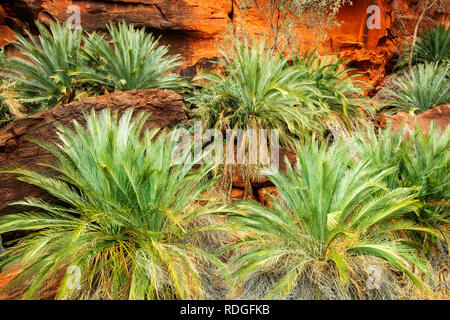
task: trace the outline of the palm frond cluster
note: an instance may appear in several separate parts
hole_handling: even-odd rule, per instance
[[[404,186],[389,186],[390,179],[398,170],[398,166],[388,165],[377,166],[377,159],[384,158],[382,147],[364,150],[355,154],[353,144],[339,140],[330,147],[311,139],[306,145],[298,147],[298,160],[295,167],[290,167],[286,174],[277,174],[270,176],[271,181],[280,189],[281,198],[272,200],[269,208],[254,202],[242,202],[236,205],[237,210],[229,217],[250,235],[240,242],[224,247],[225,251],[239,248],[244,252],[236,260],[237,266],[232,274],[243,281],[251,274],[264,272],[273,273],[275,269],[279,274],[276,283],[267,294],[270,298],[284,298],[301,283],[315,275],[317,282],[314,298],[329,299],[330,295],[319,287],[320,279],[338,277],[340,290],[347,291],[347,298],[353,298],[351,291],[366,285],[358,282],[361,261],[357,257],[374,256],[382,259],[406,273],[416,285],[425,288],[424,282],[411,271],[410,266],[414,265],[428,275],[426,260],[419,257],[414,249],[407,244],[408,238],[401,235],[400,231],[411,231],[439,236],[435,230],[408,216],[420,216],[421,204],[419,200],[427,186],[417,188],[420,182],[415,185],[406,182]],[[438,142],[443,144],[448,142],[448,137]],[[299,288],[302,292],[310,288]]]
[[[399,90],[390,90],[389,93],[395,98],[389,104],[397,109],[420,113],[440,105],[444,105],[450,103],[450,75],[449,71],[450,55],[450,26],[440,25],[433,28],[425,28],[421,36],[417,41],[413,49],[412,62],[413,67],[410,70],[400,71],[404,79],[395,81],[395,85],[399,87]],[[400,60],[397,66],[401,70],[407,66],[408,62],[410,49],[404,51]]]
[[[286,171],[257,167],[258,176],[266,175],[279,192],[265,206],[253,200],[235,200],[207,197],[228,172],[213,164],[179,158],[177,130],[148,130],[146,126],[149,115],[129,109],[120,116],[109,110],[85,115],[86,125],[74,122],[73,129],[56,124],[59,144],[36,143],[53,155],[53,161],[45,164],[53,174],[21,168],[1,172],[16,175],[18,179],[41,188],[54,198],[49,203],[30,196],[14,204],[27,209],[21,213],[0,216],[0,234],[25,230],[27,235],[8,244],[0,260],[0,272],[13,270],[15,276],[5,291],[12,286],[25,288],[25,298],[36,298],[49,280],[57,280],[57,299],[152,299],[263,298],[358,299],[415,298],[419,293],[431,298],[435,276],[430,265],[432,249],[443,252],[448,248],[450,176],[449,127],[442,133],[432,125],[426,134],[418,128],[411,132],[365,128],[366,117],[373,112],[362,95],[366,85],[344,60],[331,55],[321,56],[313,50],[289,59],[280,54],[268,54],[263,43],[235,41],[230,54],[224,54],[220,72],[205,72],[190,85],[173,71],[181,64],[154,36],[125,23],[108,25],[108,34],[90,33],[52,22],[49,29],[38,24],[39,38],[18,36],[16,46],[28,59],[0,57],[0,117],[7,120],[26,111],[37,111],[75,100],[112,91],[157,88],[181,90],[193,88],[185,97],[192,107],[185,109],[207,129],[278,129],[282,145],[296,151],[298,160],[292,166],[286,158]],[[425,32],[415,51],[415,66],[398,85],[392,105],[417,113],[450,101],[447,27]],[[368,291],[370,272],[378,267],[385,275],[378,291]],[[79,270],[79,283],[74,286],[72,270]],[[199,160],[212,156],[205,152]]]
[[[40,35],[37,39],[27,32],[28,39],[21,35],[17,34],[18,39],[14,46],[28,59],[14,57],[8,58],[3,67],[2,76],[15,81],[14,91],[20,91],[19,101],[25,105],[30,104],[39,106],[39,109],[44,109],[62,103],[71,101],[76,94],[77,89],[74,83],[74,77],[69,74],[69,70],[75,69],[80,64],[80,48],[82,37],[80,29],[71,30],[56,23],[52,23],[49,31],[42,24],[37,24]]]
[[[25,285],[27,298],[34,298],[46,281],[62,275],[56,298],[139,299],[199,299],[207,297],[204,266],[213,267],[218,276],[231,285],[230,295],[238,294],[238,288],[256,273],[261,274],[276,272],[279,276],[266,295],[272,298],[284,298],[305,282],[315,294],[312,298],[330,298],[316,279],[329,279],[345,297],[361,298],[367,290],[362,289],[360,270],[367,269],[366,259],[378,259],[379,265],[404,273],[420,291],[428,294],[431,277],[428,264],[421,251],[411,244],[418,240],[409,234],[433,237],[437,241],[444,241],[447,236],[443,227],[448,221],[448,159],[449,129],[442,136],[432,128],[432,135],[425,135],[419,131],[403,142],[403,134],[393,135],[390,131],[382,132],[378,140],[373,130],[360,134],[349,140],[339,139],[330,145],[328,141],[312,137],[297,146],[298,159],[294,167],[289,165],[286,172],[265,172],[280,191],[280,197],[272,198],[268,207],[253,201],[242,200],[223,205],[205,198],[204,192],[216,183],[217,179],[211,179],[212,164],[196,165],[174,158],[178,139],[169,131],[143,130],[148,115],[138,114],[132,121],[132,108],[120,117],[107,111],[86,115],[86,130],[75,121],[73,130],[57,125],[60,145],[39,144],[54,155],[55,160],[47,166],[58,173],[55,177],[24,169],[9,170],[21,180],[42,188],[58,200],[58,205],[29,197],[15,204],[28,207],[30,211],[0,217],[0,234],[21,229],[32,232],[7,250],[0,264],[0,270],[20,270],[10,285]],[[235,239],[213,251],[204,248],[197,239],[215,232],[231,233]],[[81,269],[80,290],[74,290],[68,270],[72,265]],[[211,217],[219,215],[229,222],[216,224]],[[194,205],[200,199],[203,205]]]
[[[390,189],[399,187],[418,188],[417,198],[420,202],[419,208],[415,213],[410,215],[411,220],[436,230],[445,237],[444,226],[449,223],[450,205],[450,154],[448,150],[450,142],[450,130],[448,126],[445,132],[441,132],[432,124],[427,135],[419,128],[405,138],[406,131],[405,127],[395,133],[389,127],[378,135],[374,132],[373,128],[354,136],[355,145],[360,158],[368,160],[371,167],[379,170],[390,167],[395,168],[395,172],[385,178],[385,182]]]
[[[264,48],[264,43],[252,43],[245,42],[234,42],[234,52],[229,55],[223,52],[225,60],[221,63],[224,70],[223,74],[215,73],[207,73],[200,76],[198,84],[203,88],[188,100],[196,106],[192,114],[201,118],[205,126],[222,130],[238,128],[271,128],[279,130],[281,141],[285,144],[292,144],[293,140],[300,139],[312,133],[324,135],[329,127],[337,126],[344,131],[351,129],[350,122],[361,119],[364,114],[357,106],[364,106],[361,98],[362,86],[348,73],[352,70],[345,68],[342,59],[331,59],[322,60],[316,52],[297,56],[292,63],[282,56],[269,54]]]
[[[180,87],[180,76],[169,72],[181,64],[179,55],[168,55],[168,47],[160,45],[158,40],[152,35],[146,33],[144,29],[137,30],[131,25],[120,24],[116,26],[111,23],[108,28],[111,37],[110,41],[105,40],[105,36],[97,33],[92,33],[85,38],[85,44],[82,51],[82,57],[85,68],[76,73],[81,81],[92,82],[101,85],[109,91],[120,91],[146,89],[148,88],[175,89]]]
[[[450,27],[447,25],[438,25],[431,28],[424,28],[413,49],[412,63],[417,64],[434,63],[447,65],[450,61]],[[409,54],[412,43],[407,43],[407,48],[402,54],[401,58],[396,66],[402,68],[408,65]]]
[[[363,94],[363,90],[369,88],[355,69],[346,67],[347,62],[342,58],[338,58],[333,55],[320,56],[316,50],[307,51],[294,57],[293,61],[293,65],[299,69],[308,71],[304,78],[314,80],[314,86],[319,89],[320,94],[313,98],[320,101],[320,105],[325,106],[322,109],[323,115],[321,119],[327,130],[340,129],[346,131],[351,131],[361,126],[362,120],[366,114],[373,114],[374,110],[367,102]]]
[[[63,145],[42,145],[55,156],[56,162],[48,165],[59,173],[59,178],[50,178],[31,171],[19,169],[13,171],[24,181],[42,188],[67,205],[57,206],[30,197],[19,203],[36,210],[17,215],[8,215],[1,218],[0,233],[18,229],[36,231],[32,235],[12,249],[8,258],[1,262],[1,266],[18,264],[19,269],[30,261],[31,265],[22,271],[15,281],[32,278],[34,283],[27,292],[27,297],[33,297],[40,282],[57,276],[62,269],[74,265],[83,270],[83,285],[90,284],[80,292],[72,290],[68,284],[69,274],[63,279],[57,297],[63,299],[78,297],[90,297],[114,299],[197,299],[205,297],[200,285],[199,267],[206,258],[220,265],[220,260],[208,256],[206,252],[183,241],[185,237],[194,235],[198,230],[186,227],[193,219],[207,212],[206,208],[196,212],[185,210],[189,203],[215,181],[205,179],[212,166],[207,164],[196,170],[192,169],[193,164],[185,162],[176,165],[172,160],[175,144],[168,133],[146,130],[141,140],[140,135],[148,115],[140,114],[131,122],[132,109],[128,109],[118,122],[117,114],[105,112],[98,116],[94,113],[87,117],[87,130],[76,122],[74,131],[58,126],[58,133]]]
[[[17,33],[18,40],[14,43],[16,47],[26,58],[7,58],[0,75],[15,82],[11,91],[16,92],[16,98],[21,104],[30,108],[34,112],[77,100],[87,96],[91,96],[117,90],[132,90],[154,88],[164,88],[179,89],[182,84],[179,77],[171,72],[179,63],[179,56],[168,55],[168,48],[143,29],[139,29],[121,22],[117,27],[111,23],[108,27],[109,35],[100,34],[95,32],[91,34],[84,34],[80,27],[72,30],[68,25],[55,22],[51,22],[48,30],[44,25],[37,23],[40,35],[36,38],[28,32],[28,39]],[[107,40],[108,35],[112,40]]]
[[[400,110],[421,113],[437,106],[444,105],[450,103],[450,72],[448,67],[443,67],[437,64],[420,64],[415,66],[411,70],[404,73],[405,77],[401,80],[395,82],[399,89],[395,91],[390,90],[390,94],[395,98],[390,104]]]

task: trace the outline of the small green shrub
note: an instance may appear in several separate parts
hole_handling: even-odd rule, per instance
[[[10,80],[0,76],[0,127],[4,125],[15,117],[24,116],[22,105],[14,98],[14,93],[11,92],[11,90],[14,86],[14,82]],[[1,48],[0,53],[0,69],[1,71],[6,64],[6,57],[5,50]]]
[[[381,171],[371,169],[365,161],[354,163],[350,146],[341,141],[335,142],[328,150],[325,142],[320,147],[317,141],[312,140],[304,146],[299,147],[297,165],[288,169],[286,174],[279,172],[269,176],[270,180],[280,189],[280,200],[272,200],[270,209],[252,201],[236,203],[237,210],[232,217],[241,229],[248,232],[248,237],[236,244],[231,245],[228,249],[239,247],[245,252],[234,261],[238,267],[233,275],[243,280],[250,272],[261,270],[275,270],[283,275],[269,293],[269,298],[284,298],[298,283],[304,274],[318,280],[334,276],[332,270],[336,269],[342,288],[355,284],[358,275],[351,270],[358,270],[355,258],[361,256],[377,256],[407,274],[416,285],[426,288],[420,279],[411,271],[414,265],[427,274],[426,262],[415,254],[413,248],[408,247],[399,235],[393,236],[393,232],[400,230],[411,230],[430,231],[402,218],[405,214],[418,211],[418,203],[414,189],[406,188],[387,189],[384,179],[396,170],[392,168],[385,168]],[[326,293],[317,291],[317,298],[326,298]]]
[[[132,110],[127,110],[118,122],[118,116],[106,111],[98,116],[94,113],[86,117],[87,130],[76,122],[74,131],[57,125],[61,145],[42,145],[55,156],[56,162],[47,166],[57,171],[59,175],[54,178],[33,171],[18,169],[11,172],[19,175],[19,179],[42,188],[60,201],[60,205],[52,204],[30,197],[18,203],[30,208],[29,212],[0,216],[0,234],[15,230],[26,230],[34,232],[19,240],[16,246],[10,248],[1,263],[0,267],[12,267],[21,272],[11,281],[11,286],[25,286],[27,290],[26,298],[34,297],[46,280],[55,278],[59,274],[64,274],[55,298],[124,299],[200,299],[204,297],[204,289],[200,273],[205,262],[221,265],[220,261],[185,239],[196,234],[212,230],[210,226],[197,228],[191,224],[198,216],[208,214],[208,206],[195,210],[189,210],[189,204],[215,181],[204,180],[213,165],[205,165],[193,170],[193,164],[184,161],[176,162],[172,158],[176,144],[169,133],[148,130],[141,136],[142,129],[147,118],[144,114],[139,114],[131,122]],[[64,271],[72,265],[81,269],[80,290],[73,290],[69,284],[71,274]]]
[[[322,120],[330,130],[337,129],[346,130],[351,130],[361,125],[361,120],[365,120],[363,108],[369,113],[373,111],[362,97],[364,88],[368,88],[366,84],[361,80],[355,70],[347,67],[344,60],[331,55],[327,55],[322,57],[315,50],[295,56],[293,63],[294,67],[307,71],[301,74],[305,79],[314,80],[314,86],[319,90],[320,94],[316,97],[325,108]]]
[[[81,28],[72,29],[66,24],[51,21],[49,31],[44,25],[37,23],[39,34],[37,39],[28,33],[29,40],[19,34],[14,46],[29,59],[15,58],[8,58],[0,75],[5,77],[15,84],[11,89],[15,94],[15,98],[32,112],[38,111],[85,98],[83,97],[107,93],[108,91],[148,89],[148,88],[179,89],[186,85],[177,74],[170,73],[180,64],[178,56],[167,55],[168,47],[159,44],[159,40],[146,33],[144,29],[137,29],[130,25],[122,23],[117,26],[110,24],[108,28],[111,37],[110,41],[105,39],[105,35],[93,33],[84,38]]]
[[[179,76],[171,72],[180,64],[178,55],[167,55],[169,47],[159,44],[159,39],[155,39],[151,34],[146,33],[145,29],[137,29],[131,24],[121,23],[117,26],[108,24],[108,30],[112,40],[106,40],[104,35],[94,33],[86,37],[82,52],[86,67],[76,73],[77,77],[82,81],[99,85],[110,91],[116,91],[137,90],[153,88],[170,89],[180,89],[182,82]]]
[[[298,55],[292,63],[280,55],[272,55],[265,50],[264,43],[250,43],[234,41],[234,52],[230,54],[223,53],[225,61],[221,62],[222,73],[207,73],[197,78],[202,89],[189,100],[195,107],[192,113],[194,117],[198,117],[203,120],[205,126],[224,130],[232,128],[270,128],[279,130],[282,144],[292,146],[295,139],[302,140],[312,133],[324,136],[327,130],[340,129],[348,132],[354,119],[362,119],[363,112],[356,107],[364,105],[358,97],[362,92],[361,86],[354,82],[355,75],[349,75],[350,69],[344,67],[341,59],[327,59],[323,62],[315,52],[309,55]]]
[[[450,154],[449,150],[450,146],[450,126],[443,133],[432,125],[427,135],[418,126],[403,146],[401,155],[402,159],[400,174],[400,185],[406,187],[418,187],[419,191],[418,198],[421,202],[422,206],[416,215],[412,215],[411,218],[424,226],[434,228],[445,238],[444,228],[450,221]]]
[[[188,100],[196,106],[192,113],[194,117],[198,117],[202,120],[205,127],[217,129],[223,131],[236,128],[243,129],[249,128],[278,129],[280,133],[280,138],[283,144],[292,144],[295,137],[302,137],[307,133],[314,130],[322,132],[323,128],[318,119],[320,112],[320,107],[312,97],[320,93],[311,80],[300,79],[301,70],[287,67],[287,60],[279,55],[272,55],[265,51],[264,43],[248,43],[246,40],[242,42],[234,41],[234,52],[229,55],[223,52],[225,60],[219,63],[225,71],[221,74],[217,73],[205,73],[198,78],[201,90]]]
[[[79,53],[82,37],[82,31],[79,29],[71,30],[68,25],[51,22],[49,31],[44,25],[37,23],[37,27],[40,34],[37,39],[29,33],[27,33],[30,40],[19,34],[16,34],[18,40],[13,44],[27,59],[13,57],[8,59],[4,65],[1,75],[15,82],[13,90],[17,92],[16,97],[22,105],[28,106],[35,111],[49,108],[61,104],[73,101],[76,97],[78,92],[73,75],[69,74],[81,64]]]
[[[378,170],[389,167],[396,168],[392,175],[385,177],[385,181],[389,188],[393,190],[399,187],[417,188],[417,198],[420,202],[420,208],[408,216],[411,220],[425,227],[431,228],[441,234],[441,238],[446,238],[444,226],[449,223],[450,191],[450,155],[448,151],[450,146],[450,127],[443,133],[432,125],[427,135],[420,128],[416,127],[415,131],[406,137],[404,128],[395,133],[389,127],[376,135],[374,129],[370,128],[364,134],[359,134],[354,137],[355,145],[360,161],[368,161],[371,167]]]
[[[412,70],[405,72],[405,80],[396,81],[396,85],[399,87],[399,91],[389,91],[394,98],[390,105],[402,110],[412,111],[420,113],[440,105],[446,104],[450,103],[450,75],[448,67],[435,64],[421,64],[413,67]]]
[[[424,28],[421,37],[417,39],[413,52],[412,65],[419,64],[432,63],[448,65],[450,61],[450,26],[439,25],[432,28]],[[408,49],[403,52],[402,57],[398,63],[398,67],[403,67],[407,66],[410,53],[411,42]]]

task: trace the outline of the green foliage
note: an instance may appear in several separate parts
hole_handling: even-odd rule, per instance
[[[360,131],[355,133],[352,138],[357,152],[358,158],[362,161],[368,161],[373,169],[381,171],[386,168],[395,168],[395,171],[390,175],[385,177],[385,182],[390,189],[396,189],[399,185],[398,181],[399,177],[400,166],[402,159],[402,152],[404,141],[404,129],[401,130],[395,133],[391,130],[391,124],[389,124],[389,128],[378,132],[371,126],[367,126],[367,131]]]
[[[360,116],[361,112],[356,109],[356,96],[360,91],[359,87],[351,82],[352,77],[347,75],[348,69],[341,69],[341,60],[322,64],[317,55],[299,57],[292,67],[282,55],[272,55],[265,51],[264,43],[252,43],[235,41],[233,54],[224,54],[225,61],[220,64],[224,70],[223,74],[213,73],[206,73],[199,78],[202,89],[188,100],[197,107],[192,114],[199,117],[206,127],[214,127],[220,130],[235,128],[270,128],[279,130],[281,142],[286,145],[293,145],[293,139],[302,139],[313,132],[323,135],[331,122],[340,123],[344,130],[351,116]]]
[[[137,90],[153,88],[170,89],[180,89],[181,84],[179,76],[170,72],[180,65],[179,55],[167,55],[169,47],[159,44],[159,39],[155,39],[152,34],[146,33],[145,29],[137,29],[131,24],[122,23],[117,26],[109,23],[108,28],[111,40],[106,40],[104,35],[92,33],[85,40],[85,45],[82,51],[86,67],[76,73],[82,82],[91,82],[104,87],[109,91],[116,91]]]
[[[450,191],[450,153],[448,152],[450,144],[450,128],[446,128],[445,132],[441,132],[432,125],[427,135],[418,127],[409,136],[405,138],[405,128],[395,133],[389,127],[376,135],[373,128],[369,128],[366,133],[355,136],[355,144],[361,161],[368,161],[371,167],[379,170],[389,167],[395,167],[396,171],[391,175],[386,177],[385,181],[390,189],[394,190],[399,187],[412,187],[418,190],[417,198],[421,204],[418,210],[409,216],[411,220],[416,222],[423,226],[432,228],[439,232],[445,238],[443,227],[449,223]]]
[[[439,25],[432,28],[424,28],[423,32],[420,38],[418,38],[414,47],[412,63],[417,64],[433,63],[447,65],[450,63],[450,26]],[[402,58],[399,62],[398,66],[403,67],[407,66],[410,52],[410,47],[402,53]]]
[[[270,209],[254,202],[241,202],[236,205],[237,209],[232,218],[239,224],[239,228],[249,232],[249,236],[242,241],[227,248],[240,247],[246,251],[234,261],[240,266],[234,274],[241,279],[253,271],[273,269],[282,271],[283,276],[269,294],[269,298],[283,298],[295,287],[303,272],[321,273],[325,277],[330,276],[326,271],[330,264],[338,270],[341,286],[344,287],[351,282],[353,266],[354,256],[371,255],[385,260],[390,264],[406,273],[416,285],[426,288],[420,279],[411,271],[413,264],[427,274],[426,262],[414,254],[414,250],[406,245],[399,236],[393,237],[392,232],[400,230],[411,230],[430,231],[402,218],[404,214],[418,210],[418,203],[414,189],[406,188],[387,189],[384,179],[395,172],[395,168],[385,168],[381,171],[371,169],[366,162],[353,163],[350,146],[339,141],[327,149],[325,142],[321,147],[316,141],[312,140],[304,146],[298,148],[298,164],[293,168],[289,167],[286,174],[278,172],[270,176],[270,180],[280,189],[280,200],[272,200]]]
[[[43,24],[36,23],[40,34],[37,39],[27,32],[30,41],[20,34],[16,34],[18,40],[13,44],[27,59],[13,57],[8,59],[4,66],[1,75],[16,82],[13,90],[18,91],[17,98],[23,104],[39,110],[49,108],[59,104],[70,102],[74,100],[77,94],[77,89],[74,80],[74,76],[70,74],[70,71],[76,68],[80,63],[79,55],[82,33],[80,29],[71,30],[67,25],[51,22],[49,31]]]
[[[23,108],[21,104],[14,98],[14,93],[11,91],[14,86],[14,82],[10,80],[0,76],[0,127],[4,125],[15,117],[23,116]],[[2,70],[6,63],[6,55],[4,49],[0,49],[0,70]]]
[[[15,99],[14,94],[11,90],[12,90],[14,86],[14,82],[12,82],[6,79],[0,78],[0,126],[1,126],[10,121],[15,117],[19,117],[24,115],[23,111],[23,106]]]
[[[413,67],[412,70],[405,72],[405,79],[395,81],[395,84],[399,87],[399,91],[388,90],[395,99],[389,104],[401,109],[420,113],[437,106],[450,103],[450,75],[448,67],[435,64],[421,64]]]
[[[213,127],[222,131],[237,128],[270,128],[279,130],[281,141],[286,144],[293,141],[293,137],[297,136],[301,137],[307,132],[314,130],[320,130],[320,123],[314,120],[316,116],[313,111],[317,109],[316,102],[311,98],[316,91],[311,80],[299,80],[301,71],[297,69],[287,68],[287,60],[279,55],[274,56],[265,51],[264,43],[254,43],[250,45],[247,41],[242,42],[234,41],[235,50],[232,56],[224,53],[225,60],[221,64],[225,70],[225,74],[211,73],[205,73],[198,79],[202,81],[202,90],[188,100],[197,106],[192,115],[200,117],[206,127]]]
[[[355,73],[355,69],[345,67],[346,63],[343,59],[328,55],[321,57],[315,50],[294,56],[293,66],[308,71],[305,73],[300,73],[307,79],[313,80],[316,88],[321,92],[316,98],[321,102],[320,105],[327,106],[323,110],[325,114],[322,121],[326,123],[328,128],[333,127],[349,128],[355,126],[349,122],[361,120],[363,113],[358,107],[364,107],[367,111],[371,112],[367,104],[361,97],[363,93],[362,89],[367,85],[362,80],[358,79],[359,74]]]
[[[404,146],[402,154],[402,163],[400,175],[402,186],[419,186],[419,190],[418,199],[422,202],[423,206],[416,216],[412,218],[425,226],[434,227],[441,231],[441,227],[450,222],[450,155],[449,151],[450,145],[450,130],[449,126],[443,133],[431,126],[429,134],[425,134],[418,127]]]
[[[0,233],[16,230],[30,230],[32,234],[22,239],[10,249],[0,266],[14,267],[21,271],[10,285],[29,283],[26,298],[33,298],[44,282],[60,274],[64,276],[58,289],[57,298],[140,299],[187,299],[204,298],[204,293],[200,276],[201,265],[207,260],[221,266],[221,262],[187,241],[187,237],[208,230],[208,226],[198,229],[192,226],[193,219],[208,213],[208,206],[198,210],[189,210],[189,204],[215,181],[204,182],[212,164],[193,169],[193,164],[183,161],[175,162],[172,157],[176,144],[167,133],[147,130],[141,135],[147,116],[139,114],[131,121],[132,110],[127,110],[118,122],[117,114],[111,115],[108,110],[98,116],[94,113],[86,117],[87,130],[75,121],[73,130],[57,125],[61,145],[42,145],[57,158],[50,167],[58,172],[59,176],[55,178],[27,170],[19,169],[11,171],[19,175],[19,179],[42,188],[61,201],[64,205],[46,203],[38,199],[29,197],[18,203],[30,207],[30,212],[0,217]],[[81,269],[81,290],[72,290],[69,285],[71,274],[65,274],[66,268],[73,265]]]
[[[3,48],[1,49],[0,50],[0,69],[2,69],[3,68],[5,64],[6,56],[5,49]]]

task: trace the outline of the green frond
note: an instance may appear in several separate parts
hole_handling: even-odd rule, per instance
[[[398,170],[394,167],[382,170],[373,169],[370,162],[356,161],[355,156],[351,151],[352,142],[346,143],[342,140],[335,141],[333,145],[322,144],[311,138],[305,145],[298,146],[298,160],[294,167],[288,166],[287,173],[277,172],[268,177],[280,191],[279,200],[273,199],[269,208],[264,207],[254,202],[242,202],[235,204],[236,210],[229,218],[238,223],[239,228],[248,232],[248,237],[231,248],[240,247],[244,252],[234,262],[238,270],[234,273],[242,278],[257,270],[280,270],[282,275],[269,297],[284,298],[298,283],[302,270],[312,268],[326,277],[328,262],[333,262],[337,269],[341,286],[343,289],[351,282],[354,256],[359,255],[374,255],[387,261],[397,268],[405,272],[416,284],[425,288],[419,277],[412,273],[412,266],[416,264],[425,274],[428,268],[412,249],[396,240],[386,241],[389,232],[401,230],[413,230],[429,232],[429,230],[412,225],[393,221],[400,217],[405,217],[418,209],[417,188],[398,188],[391,190],[386,185],[386,178]]]
[[[413,52],[412,64],[417,64],[434,63],[447,65],[450,61],[450,26],[438,25],[431,28],[424,28],[421,35],[417,40]],[[397,65],[398,68],[405,68],[408,64],[411,43],[408,43],[408,45]]]
[[[123,22],[117,26],[111,23],[107,27],[112,40],[107,40],[104,36],[94,32],[87,36],[81,54],[85,63],[83,67],[74,73],[78,81],[97,84],[111,91],[141,90],[154,88],[179,90],[184,85],[180,77],[172,71],[181,64],[179,55],[168,55],[168,47],[160,44],[159,39],[155,39],[153,35],[146,33],[145,29],[139,29],[130,24]]]
[[[26,286],[28,298],[34,298],[46,281],[62,274],[63,278],[58,288],[57,299],[87,298],[94,299],[197,299],[205,297],[204,285],[201,275],[203,263],[213,263],[221,273],[225,270],[224,264],[211,254],[186,242],[192,234],[216,231],[211,225],[198,228],[189,227],[190,223],[200,215],[207,215],[210,207],[203,207],[197,214],[188,209],[192,201],[212,184],[206,177],[214,165],[208,164],[193,168],[194,164],[187,161],[175,161],[173,157],[177,142],[169,132],[156,130],[150,131],[143,129],[149,115],[137,113],[132,120],[133,109],[128,109],[119,119],[118,115],[107,110],[97,115],[93,110],[86,118],[86,128],[75,122],[72,130],[57,124],[58,136],[62,142],[57,146],[40,144],[54,155],[55,160],[48,166],[56,170],[58,175],[52,178],[24,169],[10,171],[20,179],[44,189],[65,204],[56,205],[32,198],[16,203],[37,211],[8,215],[0,217],[0,233],[19,230],[33,230],[32,234],[18,240],[17,244],[9,249],[7,256],[0,266],[14,266],[21,270],[12,283]],[[80,290],[73,290],[69,284],[71,274],[63,274],[70,265],[81,269]],[[213,214],[218,210],[211,208]]]
[[[407,111],[412,111],[420,113],[428,110],[437,106],[448,104],[450,101],[450,72],[448,66],[435,64],[429,64],[420,64],[415,66],[409,71],[405,71],[405,80],[397,80],[396,84],[400,89],[397,91],[390,90],[390,94],[396,99],[389,104]]]
[[[401,188],[410,188],[415,189],[416,198],[421,204],[408,215],[413,221],[426,230],[432,229],[434,234],[442,234],[442,227],[448,222],[449,210],[448,205],[450,190],[450,156],[448,151],[450,140],[450,131],[448,127],[443,133],[432,122],[427,134],[417,126],[413,132],[405,137],[405,127],[394,133],[390,124],[376,136],[374,128],[369,128],[366,132],[355,135],[352,142],[357,151],[358,157],[362,161],[368,161],[369,166],[377,171],[387,167],[395,168],[394,172],[383,179],[392,191],[388,196],[391,202],[403,200],[412,201],[399,194]]]

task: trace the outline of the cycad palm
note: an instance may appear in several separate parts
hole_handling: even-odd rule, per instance
[[[179,55],[168,55],[168,47],[159,44],[159,39],[155,39],[152,34],[146,33],[145,29],[137,29],[131,24],[122,23],[117,26],[109,23],[108,28],[111,37],[111,41],[106,40],[104,36],[94,32],[86,38],[83,53],[87,67],[76,73],[82,81],[94,83],[104,87],[109,91],[139,90],[152,88],[171,89],[179,89],[181,85],[181,78],[172,72],[174,68],[180,65]]]
[[[402,160],[400,174],[401,181],[400,182],[402,186],[416,186],[420,188],[418,198],[422,201],[423,205],[418,215],[413,216],[418,222],[426,226],[436,228],[442,232],[442,227],[449,223],[450,211],[450,154],[449,150],[450,146],[450,127],[447,126],[443,133],[432,124],[428,133],[424,133],[420,128],[416,128],[414,132],[402,147]]]
[[[69,73],[77,68],[80,64],[79,54],[82,35],[81,29],[71,30],[68,25],[50,22],[50,32],[44,25],[37,23],[37,27],[40,34],[37,40],[32,34],[28,33],[29,40],[19,34],[16,35],[18,39],[14,46],[29,60],[21,58],[8,58],[4,66],[2,75],[16,82],[14,89],[21,103],[42,109],[50,108],[56,105],[72,101],[76,95],[76,85],[74,81],[74,76]]]
[[[426,264],[414,254],[414,251],[399,240],[393,240],[389,232],[408,229],[426,230],[401,219],[404,214],[417,210],[416,195],[412,189],[399,188],[388,192],[382,180],[395,169],[373,172],[365,163],[353,164],[349,148],[338,143],[327,150],[325,146],[321,147],[315,142],[310,142],[304,147],[299,148],[297,165],[294,169],[290,168],[285,175],[280,173],[270,176],[271,181],[279,188],[281,201],[272,201],[272,208],[267,208],[254,202],[243,202],[236,205],[238,209],[233,218],[243,230],[250,231],[249,237],[229,248],[239,246],[247,250],[235,262],[240,266],[234,274],[242,278],[251,272],[265,267],[279,269],[283,272],[283,276],[270,293],[269,297],[281,298],[286,296],[297,284],[304,271],[322,265],[334,264],[338,271],[342,288],[347,285],[352,276],[352,257],[360,255],[371,255],[383,259],[404,272],[417,284],[423,286],[423,282],[410,271],[413,264],[426,272]],[[324,273],[325,277],[329,276],[322,270],[313,270]]]
[[[283,57],[265,52],[264,43],[256,44],[250,44],[246,41],[242,42],[235,41],[233,55],[224,54],[225,61],[221,64],[225,70],[225,74],[207,73],[199,77],[202,90],[194,95],[189,101],[198,107],[192,113],[202,119],[207,128],[213,127],[220,130],[253,128],[278,129],[280,133],[280,138],[283,144],[292,143],[294,136],[303,137],[305,133],[313,131],[322,132],[323,127],[317,119],[321,109],[316,106],[317,102],[311,98],[314,94],[319,94],[318,90],[313,86],[314,82],[301,77],[300,73],[307,72],[287,67],[287,60]]]
[[[353,123],[361,122],[364,118],[364,113],[357,107],[364,107],[369,112],[367,103],[360,97],[363,95],[364,82],[358,78],[358,74],[352,69],[345,66],[345,61],[341,58],[330,55],[321,56],[314,50],[295,56],[293,63],[294,68],[307,71],[301,73],[302,77],[313,81],[315,86],[321,93],[315,98],[322,102],[319,104],[324,106],[323,111],[323,121],[329,129],[353,129]]]
[[[424,28],[421,37],[417,41],[413,50],[412,64],[434,63],[447,65],[446,64],[450,63],[450,26],[439,25],[432,28]],[[404,67],[408,65],[409,56],[411,43],[408,43],[408,47],[403,54],[403,56],[398,63],[398,67]]]
[[[141,113],[131,122],[132,111],[128,110],[117,123],[117,115],[104,112],[99,116],[93,114],[87,117],[87,130],[75,121],[75,132],[58,125],[58,133],[63,144],[56,146],[44,146],[56,157],[56,162],[49,166],[58,172],[58,178],[52,178],[27,170],[14,170],[20,179],[44,189],[65,205],[46,203],[34,198],[28,198],[20,203],[36,211],[0,217],[0,234],[13,230],[32,230],[33,234],[21,240],[15,247],[11,248],[0,266],[23,268],[12,284],[32,282],[27,291],[27,297],[33,297],[46,279],[51,279],[71,265],[78,266],[82,271],[81,290],[70,290],[69,275],[65,275],[59,287],[57,298],[170,299],[202,298],[204,293],[200,276],[201,264],[206,258],[219,265],[218,261],[186,240],[187,236],[195,234],[198,230],[185,228],[187,224],[200,215],[200,211],[189,210],[189,204],[212,183],[204,180],[212,166],[202,166],[196,170],[191,170],[193,165],[184,161],[177,165],[172,159],[175,145],[168,134],[147,131],[141,136],[142,129],[147,117]]]
[[[353,134],[352,139],[358,158],[362,161],[367,161],[372,168],[380,171],[386,168],[395,168],[395,172],[385,177],[385,181],[388,187],[392,189],[399,187],[399,176],[402,159],[402,152],[404,141],[405,132],[404,128],[394,133],[392,129],[392,124],[388,124],[387,128],[378,132],[376,132],[374,127],[368,125],[365,130],[361,130]]]
[[[450,103],[450,73],[448,67],[435,64],[420,64],[415,66],[409,72],[405,72],[405,80],[396,80],[396,84],[400,89],[397,91],[389,90],[395,100],[391,102],[391,105],[403,109],[420,113],[437,106]]]
[[[422,37],[417,42],[414,49],[413,59],[413,63],[417,64],[418,63],[450,63],[450,26],[439,25],[431,29],[428,28],[424,30]]]

